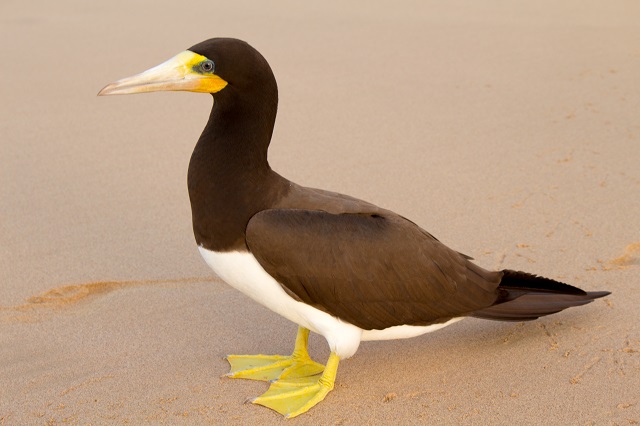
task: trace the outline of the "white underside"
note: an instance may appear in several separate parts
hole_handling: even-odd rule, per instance
[[[414,337],[437,330],[463,318],[454,318],[444,323],[427,326],[412,326],[408,325],[396,326],[381,330],[364,330],[330,315],[311,306],[295,300],[286,293],[278,282],[266,272],[251,253],[243,252],[215,252],[199,247],[200,252],[206,262],[223,281],[240,291],[255,301],[295,323],[311,330],[325,337],[332,352],[336,353],[342,359],[352,357],[358,349],[360,341],[397,339]]]

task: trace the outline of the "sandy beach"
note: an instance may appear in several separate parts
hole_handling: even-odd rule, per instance
[[[56,2],[3,2],[0,6],[0,230],[0,425],[238,424],[325,424],[624,425],[640,423],[640,45],[640,5],[630,1],[594,2],[364,2],[246,2],[132,3],[119,0],[100,5],[64,0]],[[486,268],[524,270],[591,290],[611,290],[610,297],[531,322],[511,323],[467,319],[440,331],[409,340],[363,343],[355,357],[341,363],[334,391],[309,412],[288,422],[271,410],[244,402],[266,391],[266,383],[224,378],[227,353],[290,353],[297,327],[219,281],[202,260],[193,239],[186,175],[190,155],[210,112],[211,96],[184,92],[99,98],[95,95],[106,84],[149,68],[202,40],[220,36],[244,39],[266,56],[279,83],[279,112],[270,152],[271,167],[296,183],[350,194],[402,214]],[[323,338],[312,334],[309,352],[323,363],[330,353]]]

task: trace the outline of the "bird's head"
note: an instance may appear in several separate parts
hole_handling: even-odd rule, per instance
[[[186,91],[216,94],[228,87],[233,87],[245,90],[252,86],[259,86],[274,80],[273,75],[265,59],[253,48],[248,44],[240,40],[227,38],[214,38],[197,44],[161,64],[139,74],[119,80],[104,87],[97,95],[132,94],[159,91]]]

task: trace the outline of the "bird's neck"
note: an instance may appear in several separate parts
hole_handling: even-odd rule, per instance
[[[267,152],[273,129],[277,104],[277,97],[274,105],[256,103],[259,99],[245,102],[236,95],[232,102],[227,98],[216,99],[208,122],[194,150],[189,165],[188,184],[191,203],[194,232],[198,244],[208,249],[218,251],[241,250],[245,249],[244,233],[249,219],[258,211],[268,207],[280,177],[270,169],[267,159]]]
[[[231,103],[226,97],[215,101],[211,111],[210,118],[197,143],[192,160],[196,156],[202,156],[210,166],[216,165],[219,170],[237,169],[245,173],[261,173],[268,169],[267,152],[274,126],[277,105],[256,105],[250,99],[244,100],[238,94]]]

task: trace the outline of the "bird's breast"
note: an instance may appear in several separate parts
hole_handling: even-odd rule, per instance
[[[205,261],[220,278],[229,285],[238,290],[258,303],[295,323],[311,330],[325,337],[332,351],[336,353],[342,358],[351,357],[356,351],[359,345],[362,332],[360,328],[343,321],[307,304],[297,301],[287,294],[279,283],[265,271],[254,256],[249,251],[216,252],[199,246],[199,250]]]

